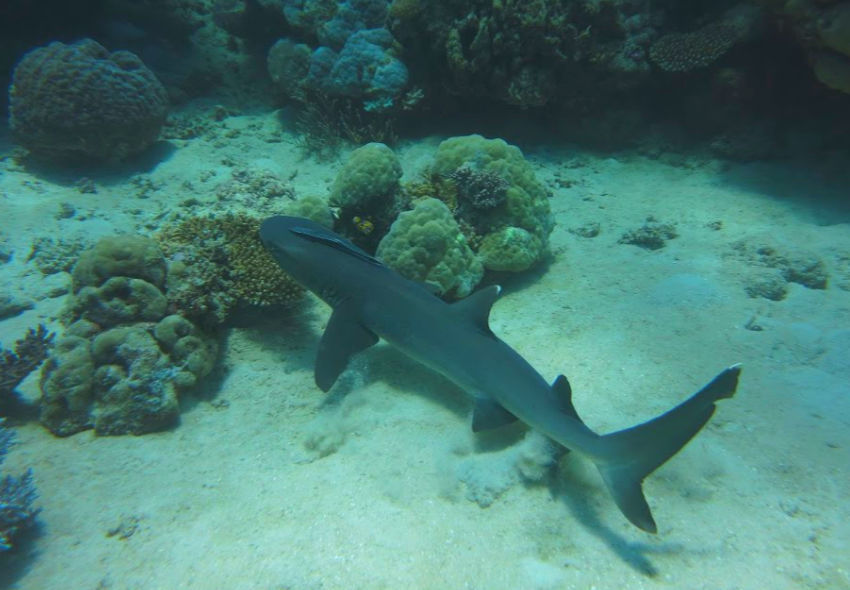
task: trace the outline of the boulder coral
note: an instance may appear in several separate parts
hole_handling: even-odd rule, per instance
[[[447,206],[440,199],[426,198],[416,203],[412,210],[401,213],[378,246],[377,255],[383,262],[407,278],[431,285],[440,295],[457,298],[465,297],[471,293],[483,277],[484,269],[480,261],[469,245]]]
[[[179,394],[196,386],[212,369],[217,357],[217,343],[213,336],[186,318],[169,313],[169,304],[165,289],[168,282],[166,261],[155,241],[141,236],[117,236],[103,239],[81,256],[72,273],[72,293],[66,312],[68,326],[42,368],[41,380],[40,421],[56,435],[66,436],[91,427],[100,435],[141,434],[170,427],[179,420]]]
[[[56,42],[33,50],[26,54],[15,69],[10,90],[10,125],[14,139],[38,157],[63,161],[93,160],[98,161],[123,160],[148,148],[158,137],[167,113],[168,97],[162,84],[135,54],[128,51],[111,52],[89,38],[71,44]]]
[[[554,224],[550,210],[547,191],[537,178],[519,148],[499,139],[487,139],[479,135],[472,135],[446,139],[438,146],[431,168],[431,175],[435,180],[436,196],[446,202],[467,232],[471,243],[486,250],[483,260],[486,269],[521,271],[529,268],[542,259],[548,249],[548,238]],[[488,189],[496,193],[488,197],[482,194],[482,189]],[[465,187],[464,182],[474,183]],[[448,185],[444,179],[451,179]]]
[[[400,210],[399,197],[402,172],[400,161],[391,148],[381,143],[369,143],[354,150],[349,157],[336,177],[332,186],[329,201],[331,206],[338,209],[338,229],[353,239],[360,246],[373,251],[381,237],[385,234]]]

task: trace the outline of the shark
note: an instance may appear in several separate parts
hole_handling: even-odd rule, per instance
[[[619,509],[629,522],[646,532],[656,533],[658,529],[643,491],[643,480],[678,452],[702,429],[714,412],[718,401],[735,395],[742,367],[738,363],[723,370],[699,391],[665,413],[632,427],[606,434],[596,433],[583,422],[573,405],[571,383],[561,374],[551,384],[520,354],[490,331],[489,314],[501,291],[500,286],[487,286],[456,302],[446,302],[424,284],[408,280],[342,236],[307,218],[275,215],[263,221],[258,234],[264,246],[284,271],[322,300],[333,310],[318,344],[314,373],[316,385],[327,393],[354,356],[382,340],[455,383],[473,398],[472,427],[475,432],[495,429],[519,420],[562,446],[592,461]]]

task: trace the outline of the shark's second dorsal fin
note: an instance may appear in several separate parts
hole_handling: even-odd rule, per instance
[[[489,316],[491,308],[500,295],[501,287],[497,285],[493,285],[477,291],[467,297],[452,304],[452,308],[454,312],[469,319],[472,323],[485,332],[490,333],[489,322]]]
[[[315,380],[320,389],[326,392],[331,388],[339,376],[345,369],[350,358],[355,354],[373,345],[378,341],[378,337],[372,332],[361,325],[350,312],[345,304],[337,307],[333,312],[319,344],[315,368]]]

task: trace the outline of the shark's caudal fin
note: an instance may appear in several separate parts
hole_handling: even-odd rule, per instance
[[[655,533],[657,528],[642,490],[642,480],[674,455],[703,427],[715,410],[715,401],[734,396],[741,369],[740,365],[735,365],[723,371],[702,389],[687,400],[664,414],[637,426],[602,436],[600,442],[601,458],[595,463],[616,503],[628,520],[645,531]]]

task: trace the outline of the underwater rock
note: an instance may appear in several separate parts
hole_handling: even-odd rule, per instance
[[[642,226],[624,233],[617,243],[637,246],[649,250],[657,250],[663,248],[669,240],[674,239],[679,236],[673,224],[656,222],[652,217]]]
[[[10,91],[10,126],[14,138],[35,155],[60,161],[91,160],[109,161],[126,159],[148,148],[157,139],[166,116],[168,101],[165,89],[156,77],[135,54],[128,51],[110,52],[90,38],[68,45],[58,42],[32,50],[16,66]]]

